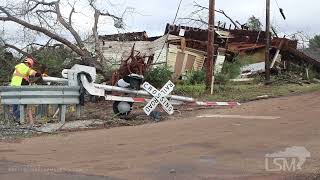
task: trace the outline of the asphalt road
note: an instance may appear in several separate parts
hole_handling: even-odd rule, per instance
[[[186,113],[174,120],[134,127],[126,127],[80,132],[51,136],[45,136],[28,139],[14,143],[0,143],[0,180],[31,180],[44,179],[48,180],[83,179],[101,180],[99,179],[115,180],[128,179],[132,180],[153,179],[157,180],[178,179],[188,180],[201,179],[240,179],[282,179],[287,172],[270,172],[266,170],[265,159],[266,154],[284,151],[288,148],[298,146],[306,148],[310,153],[311,157],[307,158],[301,169],[293,174],[306,174],[314,172],[320,165],[320,122],[319,118],[320,112],[320,92],[310,94],[251,102],[234,109],[217,109],[191,112]]]

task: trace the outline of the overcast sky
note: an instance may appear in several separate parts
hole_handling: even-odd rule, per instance
[[[287,19],[286,21],[283,20],[277,6],[276,0],[271,0],[271,6],[272,14],[271,19],[274,26],[278,27],[277,29],[283,33],[290,34],[299,31],[303,31],[313,36],[316,33],[320,33],[320,20],[318,20],[320,14],[319,10],[320,4],[320,0],[277,0],[280,7],[284,9]],[[166,23],[173,21],[179,1],[180,0],[119,0],[124,4],[134,8],[142,15],[134,14],[132,18],[127,19],[128,27],[128,31],[139,31],[146,30],[149,35],[159,35],[163,33]],[[265,0],[216,0],[216,9],[221,9],[234,19],[244,24],[250,16],[254,15],[259,18],[265,25]],[[194,0],[182,0],[182,5],[178,17],[186,17],[194,10],[193,3]],[[204,5],[208,5],[208,0],[197,0],[198,3]],[[222,21],[226,20],[221,15],[217,15],[216,22],[220,20]],[[102,32],[106,33],[108,32],[104,31]]]
[[[151,36],[163,35],[165,29],[166,23],[172,23],[180,0],[97,0],[100,1],[108,1],[109,5],[105,5],[100,7],[107,7],[108,11],[117,15],[121,15],[125,8],[129,7],[134,9],[134,13],[128,13],[125,17],[126,28],[123,32],[146,31],[150,37]],[[311,37],[316,34],[320,34],[320,20],[318,20],[320,14],[319,10],[320,4],[320,0],[271,0],[271,18],[272,24],[280,33],[289,35],[298,31],[302,31]],[[244,24],[250,16],[254,15],[260,19],[263,24],[265,24],[265,0],[216,0],[216,9],[222,9],[232,18]],[[88,34],[91,30],[93,22],[93,12],[90,12],[85,0],[81,0],[76,9],[78,13],[74,15],[73,21],[77,30],[83,35]],[[111,19],[101,18],[99,26],[99,31],[100,35],[118,33],[117,29],[113,27],[113,22]],[[182,4],[178,16],[178,18],[188,17],[194,9],[193,4],[194,0],[182,0]],[[8,33],[7,37],[22,37],[20,36],[9,35],[16,33],[16,25],[11,23],[2,23]],[[65,17],[68,17],[69,11],[68,4],[64,3],[61,7]],[[281,16],[277,4],[284,9],[287,19],[284,21]],[[221,21],[231,24],[221,15],[217,13],[216,22]],[[4,5],[9,2],[18,2],[15,0],[0,0],[0,5]],[[208,5],[208,0],[197,0],[197,3],[206,6]],[[43,40],[45,38],[41,37],[37,39]],[[182,23],[178,19],[177,24]],[[66,37],[71,37],[70,35],[66,35]],[[62,2],[68,2],[66,0]]]

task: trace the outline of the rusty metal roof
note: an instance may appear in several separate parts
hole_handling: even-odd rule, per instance
[[[263,31],[258,31],[240,30],[231,30],[229,31],[234,38],[230,39],[229,42],[231,43],[236,42],[249,43],[253,44],[254,43],[262,44],[265,43],[266,37],[266,33]]]
[[[318,69],[319,71],[320,69],[320,50],[318,49],[300,49],[300,50],[288,47],[284,52],[284,53],[287,58],[287,60],[293,61],[294,60],[298,60],[302,62],[305,62],[312,65]]]
[[[320,48],[307,48],[309,49],[305,49],[297,50],[303,53],[313,59],[319,62],[320,62]]]
[[[208,30],[194,27],[187,26],[173,25],[167,24],[165,32],[165,34],[169,34],[177,36],[181,36],[181,30],[183,30],[183,37],[186,37],[184,38],[189,39],[201,41],[207,41],[208,39]],[[234,37],[227,31],[223,29],[218,29],[220,30],[215,30],[216,37],[225,39],[232,38]]]
[[[124,33],[108,35],[99,36],[100,41],[101,40],[108,41],[148,41],[149,39],[147,34],[146,31],[141,31],[143,32],[136,32]]]

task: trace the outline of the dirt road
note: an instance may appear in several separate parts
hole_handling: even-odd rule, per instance
[[[303,146],[311,153],[311,157],[307,159],[299,173],[307,173],[312,172],[320,166],[320,122],[319,118],[320,110],[320,92],[310,94],[252,102],[235,109],[198,111],[189,113],[187,117],[155,124],[132,127],[126,127],[103,130],[99,130],[33,138],[24,140],[18,143],[0,143],[0,179],[33,179],[55,179],[106,179],[115,180],[128,179],[132,180],[153,179],[157,180],[178,179],[188,180],[201,179],[281,179],[279,173],[266,171],[265,160],[265,154],[283,151],[288,147]]]

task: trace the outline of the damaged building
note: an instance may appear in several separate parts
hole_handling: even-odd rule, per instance
[[[207,46],[208,30],[192,27],[167,24],[163,36],[149,37],[146,31],[99,36],[100,41],[104,56],[113,67],[115,69],[119,68],[122,62],[127,60],[132,54],[133,46],[134,48],[134,55],[142,57],[146,64],[155,66],[164,64],[168,66],[172,72],[174,72],[173,78],[177,78],[188,71],[195,70],[201,70],[205,64],[207,51]],[[264,71],[265,54],[266,48],[265,44],[266,34],[264,31],[252,31],[241,29],[226,29],[223,27],[215,27],[215,43],[214,41],[216,60],[215,68],[215,73],[221,71],[224,61],[232,59],[236,56],[244,57],[249,56],[253,58],[254,67],[260,67],[260,73]],[[302,51],[297,49],[297,41],[290,40],[286,38],[280,38],[276,37],[272,39],[271,59],[272,66],[279,63],[285,66],[288,61],[292,61],[297,62],[302,61],[320,68],[319,62],[308,50]],[[94,47],[92,45],[88,47]]]

